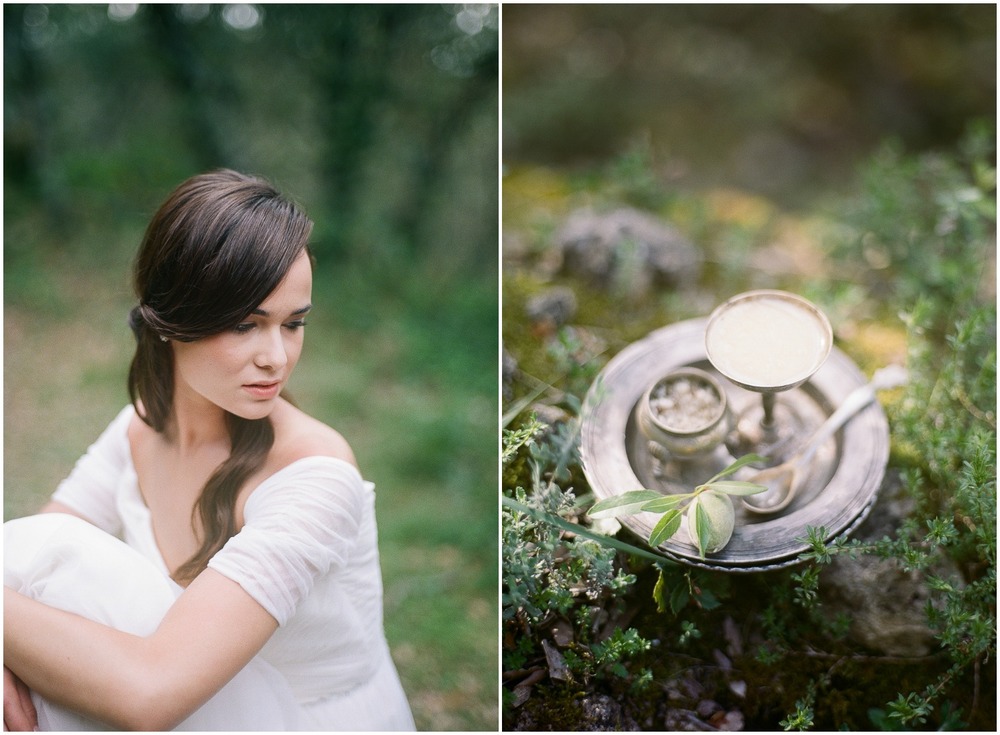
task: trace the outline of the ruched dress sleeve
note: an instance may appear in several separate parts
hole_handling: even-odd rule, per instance
[[[292,617],[301,601],[309,595],[317,579],[346,566],[356,545],[365,509],[365,486],[358,469],[345,461],[330,457],[309,457],[293,463],[271,476],[252,492],[244,508],[244,525],[209,562],[208,566],[237,583],[283,626]]]
[[[128,438],[128,427],[134,413],[134,407],[129,405],[124,408],[77,462],[69,476],[58,485],[51,499],[67,506],[83,516],[96,526],[113,535],[119,535],[122,529],[122,522],[116,506],[116,494],[123,475],[131,465],[130,449]]]

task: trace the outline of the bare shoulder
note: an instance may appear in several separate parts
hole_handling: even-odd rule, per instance
[[[356,458],[348,442],[339,432],[288,403],[283,403],[272,414],[271,418],[275,429],[275,442],[272,453],[274,463],[283,466],[303,458],[319,456],[341,459],[357,467]]]
[[[157,436],[156,431],[144,421],[140,417],[138,411],[132,413],[127,429],[127,436],[129,444],[133,451],[140,451],[146,447],[152,438]]]

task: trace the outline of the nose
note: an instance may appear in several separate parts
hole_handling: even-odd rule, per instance
[[[279,327],[275,329],[261,329],[254,361],[259,368],[275,371],[281,371],[288,363],[288,357],[286,347]]]

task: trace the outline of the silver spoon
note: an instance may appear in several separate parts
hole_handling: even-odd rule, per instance
[[[876,371],[869,383],[854,390],[817,430],[799,451],[779,465],[761,470],[745,480],[767,486],[767,490],[754,495],[745,496],[741,498],[746,509],[756,514],[771,514],[782,510],[790,504],[799,490],[803,473],[815,452],[845,423],[874,399],[877,391],[896,387],[906,382],[908,373],[902,366],[890,365]]]

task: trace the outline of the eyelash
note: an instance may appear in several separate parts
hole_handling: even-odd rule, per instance
[[[256,325],[252,322],[237,324],[232,330],[238,334],[245,334],[250,332]],[[295,331],[308,325],[306,319],[301,319],[290,322],[283,325],[286,328]]]

